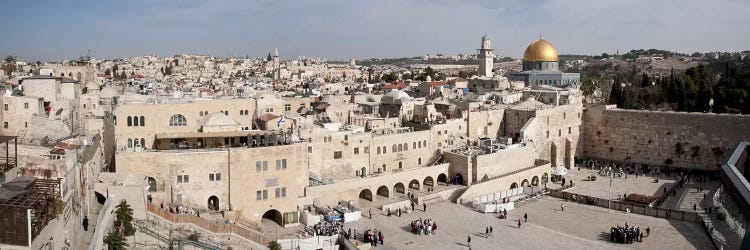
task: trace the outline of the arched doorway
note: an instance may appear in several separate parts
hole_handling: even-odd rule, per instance
[[[360,169],[361,177],[366,177],[367,173],[365,172],[367,171],[365,167],[363,167]]]
[[[521,183],[521,186],[524,187],[528,186],[529,184],[529,183],[528,179],[524,179]]]
[[[544,173],[542,176],[541,180],[543,185],[547,183],[549,181],[549,177],[548,173]]]
[[[425,186],[429,186],[434,187],[434,181],[433,177],[429,176],[428,176],[424,179],[423,184]]]
[[[456,174],[452,181],[452,184],[457,185],[463,185],[464,181],[464,179],[462,175],[460,174]]]
[[[404,194],[406,193],[404,184],[402,183],[396,183],[394,186],[394,192],[395,192],[399,193]]]
[[[210,196],[208,200],[208,209],[211,210],[219,210],[219,198],[216,196]]]
[[[411,180],[409,184],[409,189],[421,190],[420,189],[420,182],[418,180],[414,179],[415,180]]]
[[[513,189],[518,188],[518,184],[514,182],[510,185],[510,189]]]
[[[99,192],[95,192],[95,196],[98,203],[102,205],[106,202],[106,197],[100,193]]]
[[[370,201],[374,200],[373,199],[371,191],[368,189],[364,189],[360,192],[359,197],[360,199],[364,199]]]
[[[531,184],[533,186],[539,186],[539,178],[538,176],[534,176],[532,179]]]
[[[262,219],[267,219],[274,222],[280,226],[283,226],[283,219],[282,215],[278,210],[272,209],[273,210],[269,210],[263,214]]]
[[[384,186],[380,186],[376,191],[377,195],[382,196],[387,198],[391,196],[390,195],[388,187]]]
[[[442,183],[447,184],[448,182],[447,175],[443,173],[442,173],[437,177],[438,183]]]
[[[157,188],[156,180],[152,177],[147,177],[148,191],[151,192],[155,192]]]

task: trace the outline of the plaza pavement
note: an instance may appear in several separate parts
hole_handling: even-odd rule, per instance
[[[414,213],[388,217],[380,213],[373,215],[374,219],[364,218],[358,222],[348,223],[344,226],[356,229],[358,241],[362,239],[362,232],[369,228],[381,230],[385,233],[385,244],[374,249],[469,249],[466,245],[467,235],[472,237],[472,249],[652,249],[712,249],[713,245],[702,227],[698,224],[675,220],[670,220],[607,210],[603,208],[566,202],[552,197],[542,197],[509,212],[509,219],[499,219],[493,214],[484,214],[473,211],[464,206],[446,202],[428,204],[427,212],[421,211],[421,207]],[[624,225],[626,221],[631,225],[640,226],[643,231],[647,226],[651,228],[651,236],[645,237],[643,242],[631,244],[619,244],[609,242],[609,228],[616,225]],[[431,218],[438,223],[438,234],[434,236],[420,236],[411,234],[409,222],[422,218]],[[525,212],[529,214],[529,223],[523,223],[521,229],[517,228],[517,219],[522,218]],[[494,237],[484,237],[484,231],[486,226],[494,227]],[[560,203],[565,203],[565,212],[560,211]]]
[[[612,182],[611,193],[612,199],[616,199],[624,194],[639,194],[651,196],[657,196],[662,194],[665,186],[668,190],[677,180],[674,178],[661,175],[657,176],[627,175],[627,178],[613,178]],[[575,187],[566,191],[573,193],[606,199],[609,197],[610,187],[608,176],[602,176],[598,174],[598,170],[594,170],[582,168],[579,170],[575,168],[569,170],[565,177],[568,182],[571,180],[575,183]],[[597,181],[588,181],[587,177],[593,174],[597,177]],[[548,187],[555,187],[555,183],[547,183]],[[655,178],[659,178],[659,183],[652,183]]]

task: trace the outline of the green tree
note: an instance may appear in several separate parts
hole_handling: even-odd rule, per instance
[[[123,199],[117,206],[115,212],[116,215],[114,224],[115,228],[123,227],[123,234],[126,236],[131,236],[135,234],[135,229],[132,224],[133,216],[133,209],[128,205],[126,200]]]
[[[645,72],[642,74],[641,87],[645,88],[650,86],[651,85],[651,81],[648,75]]]
[[[119,79],[122,80],[123,80],[127,79],[127,75],[124,71],[122,72],[121,73]]]
[[[106,76],[110,76],[111,78],[112,73],[110,69],[108,68],[107,70],[106,68],[104,73]]]
[[[280,244],[276,241],[270,241],[268,244],[268,248],[271,250],[281,250],[282,248]]]
[[[17,68],[16,61],[17,63],[17,58],[9,55],[5,58],[5,62],[2,67],[3,70],[7,76],[11,76],[11,75]]]
[[[394,72],[389,72],[388,74],[384,74],[381,78],[382,81],[385,82],[389,83],[398,80],[398,77],[396,73]]]
[[[596,88],[596,87],[592,78],[586,77],[584,77],[581,81],[581,89],[582,91],[584,96],[591,96],[594,92]]]
[[[122,250],[127,249],[128,245],[125,240],[123,235],[119,232],[120,231],[116,229],[111,232],[107,234],[103,240],[104,243],[107,244],[107,249],[110,250]]]

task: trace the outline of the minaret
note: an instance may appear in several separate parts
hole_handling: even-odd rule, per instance
[[[494,59],[495,55],[493,54],[493,50],[491,49],[490,40],[486,34],[482,38],[482,42],[481,49],[478,49],[479,67],[479,71],[478,73],[480,76],[493,77],[493,74],[492,70],[494,66]]]
[[[280,79],[280,68],[279,53],[277,48],[275,48],[274,51],[272,59],[273,70],[274,74],[273,72],[274,79]]]

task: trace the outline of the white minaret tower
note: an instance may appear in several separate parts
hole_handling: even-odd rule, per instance
[[[276,48],[275,47],[272,59],[273,69],[273,79],[280,79],[280,63],[278,49]]]
[[[494,60],[495,56],[492,49],[491,50],[490,40],[486,34],[482,38],[482,42],[481,49],[478,49],[479,67],[478,75],[488,77],[493,77],[493,73],[492,70],[494,66]]]

